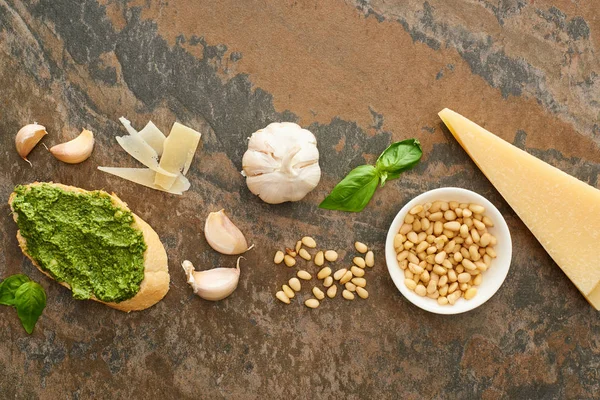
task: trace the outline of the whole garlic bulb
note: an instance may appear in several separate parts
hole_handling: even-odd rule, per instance
[[[243,170],[242,174],[247,177],[246,182],[251,192],[257,195],[264,201],[271,204],[277,204],[289,201],[297,201],[303,198],[316,187],[320,180],[321,172],[318,162],[319,158],[316,138],[311,132],[294,123],[287,122],[269,124],[266,128],[256,131],[251,137],[248,144],[248,149],[244,154],[242,162]]]

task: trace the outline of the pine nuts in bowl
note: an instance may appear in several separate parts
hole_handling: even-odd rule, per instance
[[[506,222],[496,207],[481,195],[465,189],[449,187],[431,190],[414,198],[403,207],[393,220],[386,239],[386,261],[389,272],[397,288],[410,302],[427,311],[440,314],[458,314],[474,309],[489,300],[501,286],[509,270],[512,254],[511,238]]]

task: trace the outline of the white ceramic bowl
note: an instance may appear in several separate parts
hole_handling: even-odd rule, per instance
[[[493,204],[477,193],[461,188],[448,187],[428,191],[416,197],[406,204],[398,213],[394,219],[388,232],[386,243],[386,261],[389,272],[397,288],[413,304],[427,311],[439,314],[457,314],[471,310],[483,304],[495,294],[506,278],[510,265],[512,253],[512,246],[510,233],[505,220]],[[484,215],[490,216],[495,226],[487,230],[498,239],[495,248],[498,257],[492,260],[491,267],[483,273],[483,282],[478,288],[478,293],[472,300],[461,298],[453,305],[439,305],[435,299],[420,296],[406,287],[404,283],[404,272],[399,265],[394,247],[394,238],[403,223],[405,217],[411,208],[419,204],[436,201],[436,200],[451,201],[457,201],[461,203],[475,203],[484,206],[486,210]]]

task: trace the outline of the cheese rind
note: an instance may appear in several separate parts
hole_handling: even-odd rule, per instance
[[[98,166],[99,170],[119,177],[130,181],[150,188],[167,192],[173,194],[181,195],[185,191],[189,189],[190,183],[188,179],[179,173],[170,189],[166,189],[154,184],[154,181],[157,173],[156,172],[146,168],[129,168],[107,167]]]
[[[163,154],[160,160],[160,168],[172,174],[176,174],[181,172],[185,175],[188,171],[201,137],[200,133],[179,123],[175,122],[168,137],[165,139]],[[169,188],[176,178],[176,175],[172,176],[158,172],[154,183],[164,188]]]
[[[445,108],[439,115],[459,143],[523,221],[554,260],[594,307],[600,310],[600,253],[597,246],[600,241],[600,191],[510,144],[457,113]]]

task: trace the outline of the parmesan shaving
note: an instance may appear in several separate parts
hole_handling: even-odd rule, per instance
[[[161,156],[163,152],[164,142],[166,138],[164,134],[158,129],[152,121],[149,121],[143,129],[139,133],[140,137],[149,145],[155,150],[158,156]]]
[[[190,186],[189,180],[181,174],[177,175],[172,186],[168,189],[164,189],[163,187],[159,186],[154,183],[157,172],[147,168],[128,168],[104,167],[98,166],[99,170],[119,177],[130,181],[150,188],[167,192],[172,194],[181,195],[183,192],[188,190]]]
[[[161,172],[159,173],[171,179],[171,185],[175,180],[178,174],[166,171],[159,166],[158,155],[152,147],[142,139],[138,133],[133,134],[135,135],[130,135],[119,137],[115,137],[117,141],[124,150],[134,158],[153,171]],[[162,186],[167,189],[171,186]]]
[[[161,170],[156,175],[155,184],[164,188],[170,188],[175,180],[178,173],[182,172],[186,174],[190,166],[201,137],[200,133],[179,123],[175,122],[169,135],[164,142],[163,154],[160,160],[159,167],[168,172],[170,174],[164,174]]]

